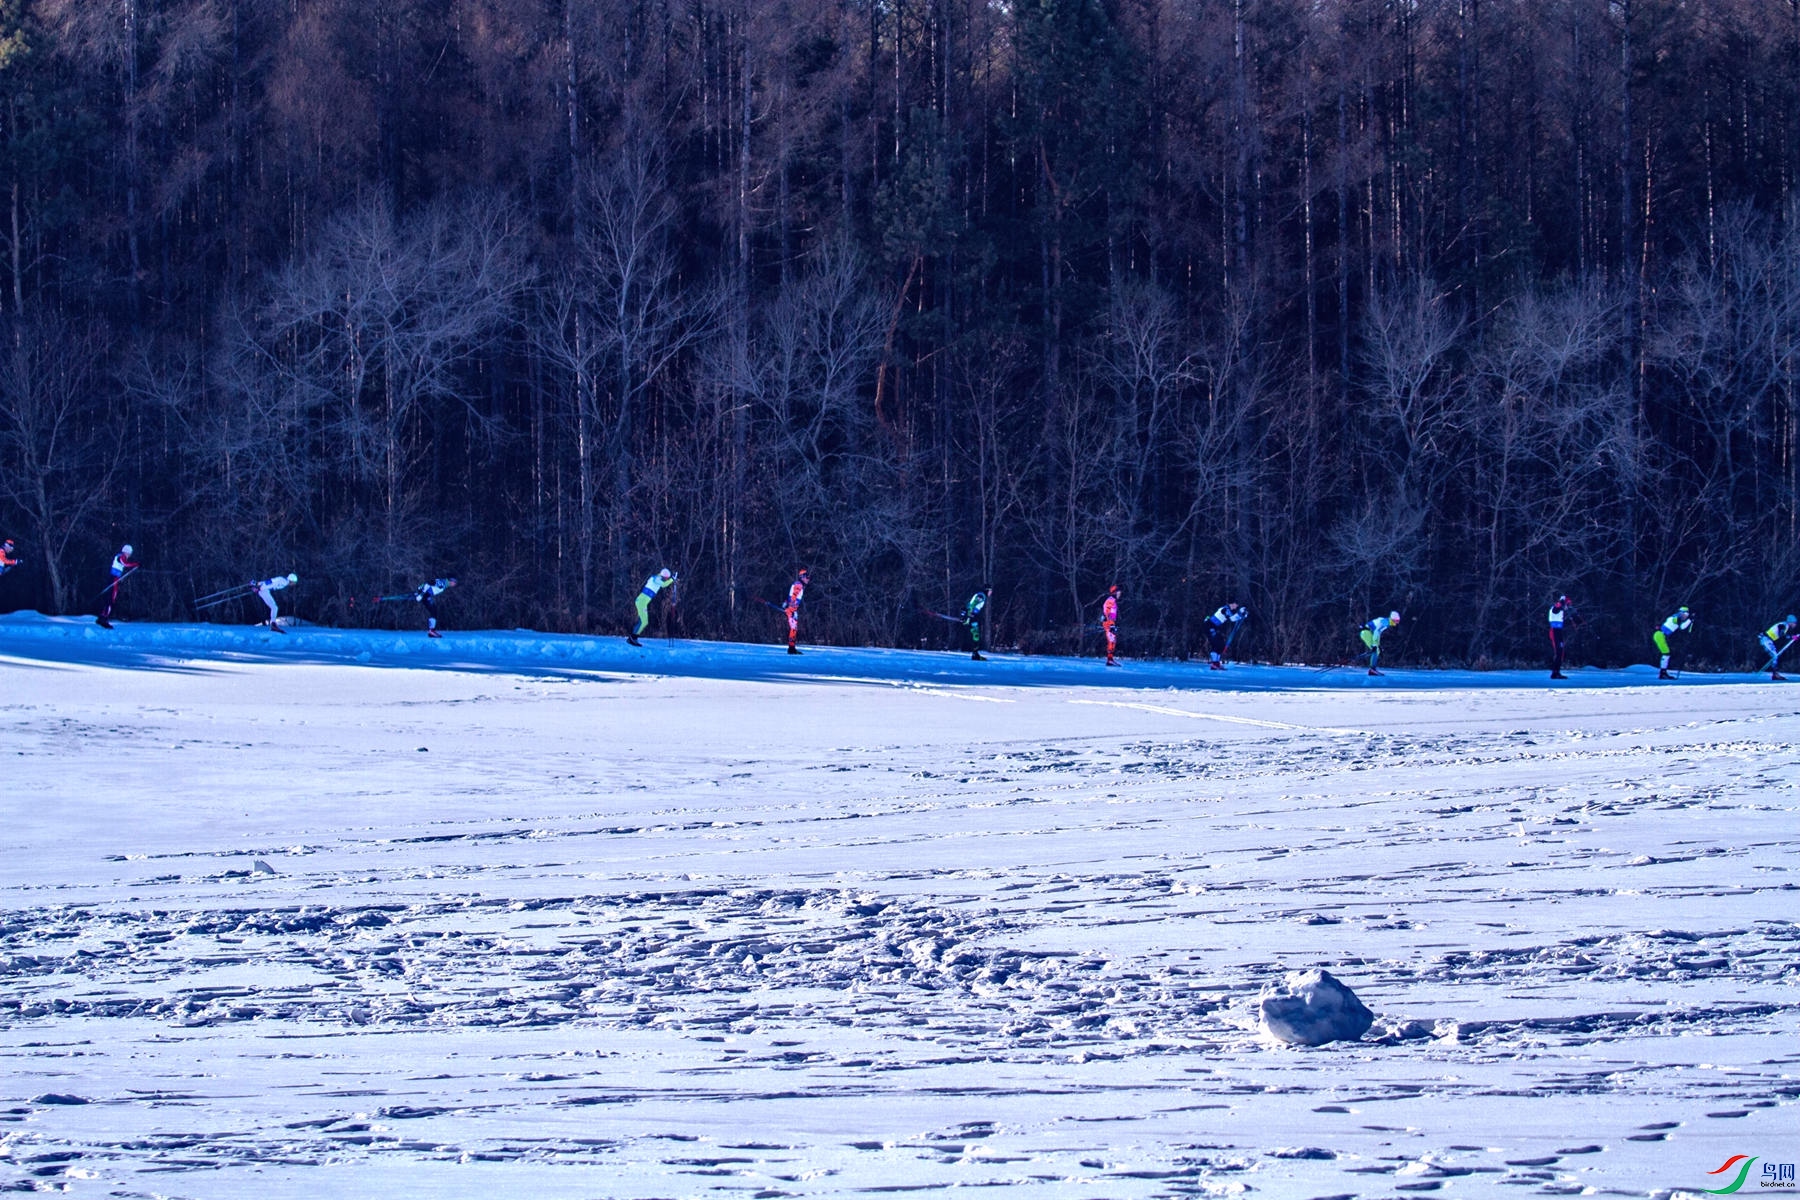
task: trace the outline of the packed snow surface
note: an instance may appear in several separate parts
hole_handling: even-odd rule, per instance
[[[1745,675],[1656,683],[1643,672],[1473,673],[1152,664],[862,650],[557,638],[519,633],[406,633],[93,624],[23,615],[0,620],[0,1185],[92,1196],[809,1197],[996,1187],[1023,1197],[1699,1194],[1730,1155],[1800,1159],[1800,915],[1795,694]],[[1376,1014],[1361,1040],[1287,1047],[1262,1031],[1259,1000],[1292,972],[1327,969]]]

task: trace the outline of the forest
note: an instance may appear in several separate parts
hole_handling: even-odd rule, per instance
[[[1583,617],[1576,662],[1646,661],[1651,630],[1680,603],[1694,608],[1694,660],[1750,666],[1758,630],[1800,605],[1800,0],[0,0],[0,526],[25,562],[0,581],[0,609],[88,612],[122,541],[143,561],[118,610],[135,619],[192,619],[194,596],[268,573],[299,573],[283,607],[323,623],[420,622],[369,608],[369,597],[455,574],[445,624],[620,634],[645,576],[666,565],[681,573],[675,635],[778,640],[780,619],[763,605],[807,566],[806,641],[942,646],[956,631],[924,615],[992,586],[990,644],[1036,653],[1090,649],[1101,596],[1120,584],[1125,652],[1180,656],[1199,648],[1205,616],[1229,598],[1251,606],[1244,654],[1326,662],[1354,648],[1358,623],[1394,607],[1407,613],[1394,661],[1503,664],[1542,660],[1546,606],[1568,592]]]

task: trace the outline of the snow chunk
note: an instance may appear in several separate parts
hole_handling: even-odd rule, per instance
[[[1285,1044],[1315,1046],[1338,1040],[1359,1040],[1373,1023],[1373,1014],[1347,987],[1325,970],[1317,970],[1289,973],[1282,988],[1266,988],[1259,1002],[1263,1031]]]

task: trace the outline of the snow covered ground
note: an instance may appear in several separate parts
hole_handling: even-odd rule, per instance
[[[1800,1159],[1800,873],[1795,696],[1748,676],[1649,681],[1643,672],[1584,672],[1552,691],[1539,673],[1361,672],[1080,661],[817,648],[794,660],[775,647],[453,633],[446,638],[301,628],[286,636],[222,626],[119,626],[20,615],[0,624],[0,1185],[94,1196],[782,1197],[999,1187],[1024,1197],[1672,1194],[1724,1185],[1710,1171],[1735,1153],[1783,1164]],[[1263,986],[1315,965],[1328,968],[1379,1015],[1365,1041],[1286,1049],[1258,1035],[1254,1002]]]

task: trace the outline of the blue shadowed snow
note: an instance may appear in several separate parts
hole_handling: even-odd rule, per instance
[[[655,639],[636,649],[619,638],[549,634],[530,631],[447,631],[443,639],[429,639],[422,633],[296,626],[279,635],[253,625],[119,623],[109,632],[85,617],[47,617],[31,611],[0,616],[0,655],[49,663],[77,661],[154,670],[195,669],[194,660],[330,662],[479,671],[578,673],[601,672],[757,680],[844,680],[1029,687],[1066,686],[1235,691],[1378,689],[1560,688],[1770,683],[1762,674],[1684,674],[1679,681],[1658,683],[1653,664],[1616,670],[1574,669],[1568,682],[1552,683],[1544,670],[1479,672],[1382,666],[1384,677],[1370,678],[1359,664],[1325,670],[1303,665],[1234,665],[1226,672],[1212,672],[1204,661],[1129,660],[1107,669],[1098,658],[1012,655],[987,651],[988,662],[976,664],[960,652],[809,646],[799,658],[785,654],[784,645]]]

